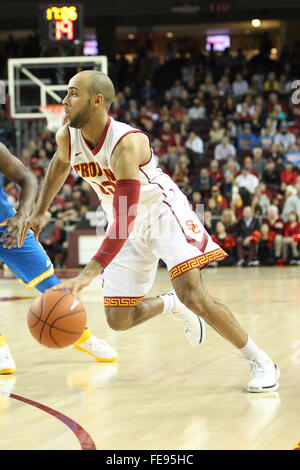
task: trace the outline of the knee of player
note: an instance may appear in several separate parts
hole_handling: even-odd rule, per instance
[[[132,323],[130,319],[130,315],[126,312],[124,312],[124,309],[119,309],[107,308],[105,311],[108,325],[114,330],[117,331],[122,331],[126,330],[130,328]]]
[[[205,295],[202,287],[200,284],[196,285],[193,283],[187,282],[181,283],[176,289],[176,293],[180,301],[189,309],[196,313],[200,314],[204,314],[205,310]]]

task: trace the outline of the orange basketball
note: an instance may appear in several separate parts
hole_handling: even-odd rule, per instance
[[[76,296],[68,292],[56,290],[46,292],[33,301],[30,307],[27,318],[28,326],[32,335],[37,341],[45,346],[52,348],[62,348],[71,345],[79,339],[83,332],[86,326],[86,313],[82,304]]]

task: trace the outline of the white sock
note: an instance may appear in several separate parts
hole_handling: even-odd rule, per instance
[[[250,360],[252,360],[256,355],[260,349],[248,335],[248,340],[246,345],[242,348],[239,349],[239,350],[245,358],[245,359]]]
[[[172,291],[171,293],[165,294],[159,296],[162,300],[164,304],[164,307],[162,313],[168,312],[174,310],[175,306],[175,295]]]

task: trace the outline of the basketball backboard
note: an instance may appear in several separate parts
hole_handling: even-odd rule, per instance
[[[10,118],[22,120],[31,119],[41,119],[46,118],[40,109],[41,106],[60,103],[66,93],[67,85],[71,77],[79,71],[89,69],[99,70],[107,74],[108,68],[106,56],[77,56],[73,57],[49,57],[27,58],[16,58],[8,59],[8,83],[9,105]]]

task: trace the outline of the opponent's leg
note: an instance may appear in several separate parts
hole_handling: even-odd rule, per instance
[[[0,375],[13,373],[16,369],[16,366],[13,358],[10,352],[9,347],[4,336],[5,335],[0,334]]]
[[[36,288],[42,293],[54,286],[60,283],[60,281],[55,274],[51,261],[39,242],[36,241],[32,233],[29,232],[24,243],[21,248],[4,249],[0,244],[0,256],[21,283],[28,289]],[[93,357],[98,361],[115,361],[117,358],[117,352],[104,341],[95,337],[87,327],[83,334],[73,346],[74,349],[87,353]]]
[[[201,317],[220,334],[239,350],[240,353],[250,362],[252,378],[248,385],[248,391],[255,392],[264,392],[277,390],[278,386],[279,370],[266,353],[257,346],[243,329],[228,308],[220,301],[210,295],[203,286],[199,269],[193,269],[172,280],[176,293],[181,302],[190,310]]]

